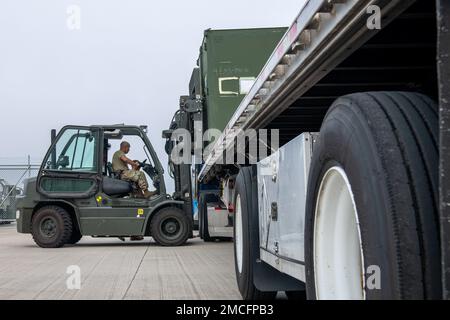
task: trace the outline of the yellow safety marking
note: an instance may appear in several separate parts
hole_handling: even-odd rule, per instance
[[[138,209],[138,215],[143,215],[144,213],[144,209]]]

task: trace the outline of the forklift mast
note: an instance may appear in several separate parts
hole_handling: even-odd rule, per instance
[[[203,131],[203,103],[201,91],[200,70],[196,67],[193,71],[189,87],[189,96],[180,96],[180,105],[171,122],[169,130],[163,131],[163,136],[166,140],[165,150],[168,156],[169,173],[174,180],[175,186],[175,191],[173,197],[176,200],[181,200],[185,202],[187,210],[193,211],[192,201],[194,197],[193,184],[195,186],[192,168],[193,162],[200,165],[202,162],[202,139],[195,139],[195,137],[202,137]],[[175,145],[185,142],[173,134],[178,130],[182,130],[189,134],[191,146],[188,163],[175,164],[171,156]]]

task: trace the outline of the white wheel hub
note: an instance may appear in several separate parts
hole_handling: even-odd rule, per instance
[[[240,195],[237,195],[235,207],[235,233],[234,237],[236,252],[236,261],[238,268],[239,273],[242,273],[243,257],[243,236],[242,215],[241,202]]]
[[[314,231],[314,270],[316,295],[317,299],[339,299],[360,300],[365,299],[364,266],[360,227],[357,211],[351,186],[344,170],[337,166],[329,169],[325,174],[321,182],[317,198]]]

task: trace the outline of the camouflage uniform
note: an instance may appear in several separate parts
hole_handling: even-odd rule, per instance
[[[118,151],[114,153],[112,161],[113,170],[120,175],[121,180],[129,181],[137,183],[138,187],[144,192],[148,189],[148,183],[145,175],[142,171],[130,170],[129,169],[128,165],[119,159],[126,154],[120,150]]]
[[[127,170],[122,172],[120,176],[121,180],[130,181],[137,183],[138,187],[143,191],[149,190],[148,189],[148,183],[145,174],[141,171],[131,170]]]

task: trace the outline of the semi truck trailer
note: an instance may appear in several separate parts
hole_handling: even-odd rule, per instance
[[[449,160],[450,82],[449,47],[450,2],[443,0],[308,0],[303,6],[292,24],[283,35],[253,81],[247,82],[248,92],[240,97],[237,83],[234,89],[221,89],[215,110],[227,109],[228,118],[210,112],[208,100],[213,89],[209,81],[218,74],[202,72],[205,61],[201,59],[192,77],[189,95],[181,98],[181,105],[164,137],[168,139],[167,150],[171,156],[170,165],[175,177],[194,177],[189,185],[176,184],[176,191],[199,197],[199,225],[202,238],[210,238],[206,231],[215,212],[208,207],[227,209],[227,218],[220,221],[233,227],[235,270],[239,291],[244,299],[273,298],[278,291],[285,291],[289,297],[306,297],[310,299],[440,299],[449,297],[450,283],[450,199]],[[201,140],[189,139],[194,145],[186,148],[186,137],[177,128],[204,135]],[[213,121],[221,132],[212,139],[205,137],[205,125]],[[242,68],[231,69],[226,79],[240,79]],[[232,107],[225,106],[226,92],[237,93]],[[228,52],[256,55],[242,47],[233,46]],[[183,147],[186,158],[194,159],[191,163],[175,161]],[[239,137],[244,134],[244,149],[237,147]],[[256,135],[256,145],[252,144],[251,135]]]
[[[234,172],[223,180],[215,180],[208,183],[197,183],[197,177],[203,163],[202,150],[218,136],[224,128],[239,104],[248,92],[265,63],[287,29],[283,27],[270,28],[220,30],[206,30],[200,47],[197,65],[193,70],[189,84],[189,94],[180,97],[180,105],[173,118],[168,130],[163,132],[163,136],[166,140],[166,151],[169,156],[169,172],[175,181],[175,194],[184,200],[191,199],[194,204],[194,220],[200,236],[205,241],[214,241],[220,239],[231,239],[233,234],[233,221],[232,216],[234,211],[232,188],[226,188],[233,185],[235,176]],[[184,155],[189,154],[184,160],[177,162],[171,154],[178,154],[177,149],[181,150],[185,146],[189,149]],[[185,193],[189,197],[182,197]]]

